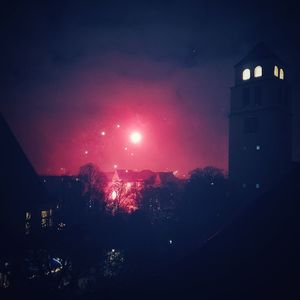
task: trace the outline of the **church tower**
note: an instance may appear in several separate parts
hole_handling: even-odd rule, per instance
[[[285,63],[280,59],[264,44],[260,43],[235,66],[235,83],[231,90],[231,97],[229,121],[229,178],[237,189],[245,195],[254,196],[259,194],[273,185],[288,172],[292,159],[291,155],[292,151],[291,105],[290,92],[289,86],[287,82],[287,72]]]

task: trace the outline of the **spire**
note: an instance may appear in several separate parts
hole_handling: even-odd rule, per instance
[[[281,59],[276,56],[272,51],[265,43],[261,42],[257,44],[256,45],[240,62],[235,65],[235,67],[237,67],[241,65],[244,65],[248,63],[266,60],[274,60],[283,63]]]

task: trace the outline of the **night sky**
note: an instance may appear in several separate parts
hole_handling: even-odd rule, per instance
[[[300,136],[299,72],[300,68],[299,19],[298,10],[287,2],[241,1],[237,3],[208,1],[71,1],[27,1],[17,2],[9,1],[1,7],[0,31],[1,41],[0,109],[37,171],[44,174],[76,173],[80,166],[88,162],[94,162],[107,172],[115,167],[127,169],[178,170],[179,174],[183,174],[194,168],[211,165],[227,170],[228,114],[229,110],[230,88],[233,84],[233,67],[257,42],[264,41],[280,57],[289,64],[287,78],[293,87],[294,113],[294,137]],[[141,142],[134,144],[130,139],[131,132],[139,132],[142,136]],[[300,142],[294,144],[294,158],[300,159]]]

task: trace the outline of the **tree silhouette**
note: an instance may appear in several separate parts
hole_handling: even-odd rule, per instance
[[[196,235],[201,238],[205,238],[218,228],[220,226],[223,215],[224,209],[226,207],[228,198],[227,193],[227,180],[222,170],[210,166],[202,169],[200,168],[194,170],[190,172],[190,177],[185,186],[183,198],[178,208],[178,214],[181,221],[184,225],[186,237],[192,241],[192,236]],[[187,237],[187,232],[191,236]]]
[[[140,192],[141,188],[138,183],[127,182],[119,181],[114,181],[106,190],[106,209],[113,215],[124,212],[130,213],[136,210],[140,201],[140,196],[141,198]]]
[[[87,164],[82,166],[79,171],[79,178],[83,186],[83,190],[82,195],[86,200],[86,204],[88,208],[103,208],[104,202],[104,190],[106,186],[107,182],[106,176],[98,167],[98,166],[92,163]]]

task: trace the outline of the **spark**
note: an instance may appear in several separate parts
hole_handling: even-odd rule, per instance
[[[128,149],[128,147],[124,147],[124,150],[127,151]]]
[[[106,134],[105,130],[104,132],[103,130],[101,133],[102,136],[105,136]]]
[[[137,144],[141,142],[142,136],[140,133],[135,131],[136,132],[132,132],[130,135],[130,139],[132,143]]]
[[[117,124],[116,127],[119,128],[120,128],[120,124]]]
[[[84,153],[86,156],[88,154],[88,150],[85,150]]]
[[[116,163],[114,166],[114,168],[115,170],[118,166]]]

